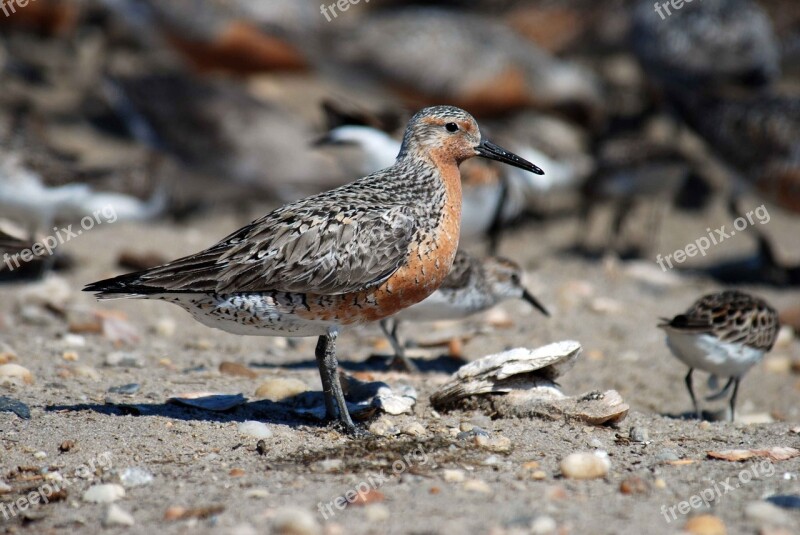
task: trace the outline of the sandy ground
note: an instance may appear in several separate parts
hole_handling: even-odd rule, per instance
[[[682,382],[686,369],[670,355],[656,326],[659,317],[681,313],[696,297],[720,287],[710,279],[673,273],[650,283],[618,261],[591,261],[562,252],[576,231],[572,219],[512,231],[501,251],[525,263],[531,289],[552,311],[546,320],[522,302],[506,303],[502,308],[514,322],[509,328],[484,328],[464,344],[464,357],[471,360],[510,346],[536,347],[552,341],[575,338],[585,349],[576,367],[560,380],[566,394],[616,389],[632,409],[627,418],[616,427],[595,427],[568,421],[491,419],[477,411],[433,412],[427,398],[448,375],[434,370],[413,376],[386,371],[382,360],[368,357],[388,352],[375,326],[347,332],[340,337],[339,356],[345,369],[360,371],[392,385],[411,384],[421,393],[413,414],[388,417],[400,430],[416,421],[427,429],[424,435],[351,439],[323,425],[295,416],[288,405],[255,398],[255,389],[268,378],[297,378],[316,390],[320,385],[313,359],[314,341],[239,337],[204,328],[179,309],[160,302],[118,301],[100,304],[79,291],[83,284],[118,272],[115,259],[123,249],[175,257],[209,245],[256,214],[210,216],[186,225],[102,225],[65,245],[63,250],[76,260],[75,268],[60,274],[68,284],[67,308],[124,312],[141,336],[138,342],[116,348],[104,335],[84,334],[85,347],[68,347],[68,320],[50,312],[21,314],[19,299],[28,286],[0,287],[0,339],[35,376],[33,385],[0,387],[0,393],[30,405],[31,419],[0,411],[0,480],[12,488],[0,494],[0,505],[7,507],[44,483],[39,475],[57,471],[70,481],[61,500],[32,506],[6,520],[0,508],[0,533],[263,533],[289,518],[297,533],[314,533],[314,522],[328,533],[532,533],[550,533],[554,522],[558,533],[678,533],[692,516],[707,512],[723,520],[728,533],[800,533],[800,512],[787,510],[772,519],[786,531],[771,531],[755,503],[771,495],[800,494],[800,458],[765,465],[756,460],[733,462],[709,459],[706,452],[741,448],[800,447],[800,377],[789,370],[789,362],[800,359],[800,344],[795,340],[780,346],[746,377],[739,394],[739,422],[701,422],[674,417],[691,407]],[[155,477],[148,485],[130,486],[116,504],[135,518],[132,527],[101,527],[107,505],[83,502],[82,493],[94,483],[116,481],[130,467],[141,467]],[[719,206],[704,216],[669,216],[655,251],[670,252],[728,220]],[[612,467],[605,477],[585,482],[563,478],[558,463],[571,452],[599,450],[607,452]],[[175,393],[197,391],[243,393],[250,401],[228,412],[209,412],[165,403]],[[797,223],[775,211],[764,230],[777,239],[782,255],[797,261]],[[325,510],[325,506],[382,471],[389,476],[368,504]],[[468,422],[511,441],[511,452],[488,452],[454,435]],[[743,254],[754,246],[749,236],[738,236],[714,249],[705,264]],[[710,504],[672,518],[667,510],[711,487],[723,490]],[[800,303],[798,289],[749,287],[781,309]],[[237,424],[251,419],[265,422],[274,433],[257,452],[257,439],[239,433]],[[245,364],[258,375],[251,379],[221,374],[217,369],[224,360]],[[108,356],[121,350],[140,360],[142,367],[106,366]],[[109,393],[108,388],[131,383],[142,385],[134,395]],[[185,507],[195,518],[170,520],[171,506]],[[661,273],[653,260],[640,263],[651,279]],[[630,441],[631,426],[647,432],[645,442]],[[76,362],[63,358],[67,351],[78,353]],[[94,461],[94,475],[79,468]],[[110,454],[105,465],[98,464],[104,451]],[[432,328],[408,328],[431,335]],[[425,352],[441,356],[444,347]],[[477,318],[466,329],[476,333]]]

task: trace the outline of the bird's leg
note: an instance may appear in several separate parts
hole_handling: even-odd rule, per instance
[[[318,338],[318,342],[316,347],[315,354],[321,378],[323,393],[326,409],[326,418],[332,420],[336,418],[337,413],[332,394],[332,390],[331,379],[326,366],[326,358],[328,342],[328,335],[323,335]]]
[[[338,374],[338,364],[335,354],[335,344],[338,333],[335,329],[330,329],[327,335],[320,336],[318,342],[316,350],[316,356],[320,372],[325,400],[327,419],[337,419],[344,427],[348,434],[355,434],[357,430],[351,418],[347,408]]]
[[[379,322],[384,334],[389,341],[395,354],[390,366],[392,369],[399,369],[407,372],[412,373],[417,371],[417,366],[405,355],[405,349],[399,341],[398,334],[399,321],[395,319],[391,331],[388,325],[389,319],[385,318]]]
[[[730,417],[732,422],[734,421],[735,413],[735,407],[739,386],[741,378],[737,377],[734,382],[733,392],[730,401],[730,411],[731,416]]]
[[[690,368],[685,378],[685,382],[692,401],[695,413],[697,419],[703,419],[700,411],[698,405],[693,388],[692,376],[693,372],[693,368]]]

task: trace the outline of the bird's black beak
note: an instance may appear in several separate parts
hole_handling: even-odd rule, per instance
[[[545,316],[549,317],[550,315],[548,311],[544,307],[526,288],[523,292],[522,298],[545,315]]]
[[[477,154],[482,157],[502,162],[539,175],[543,175],[544,171],[539,167],[491,142],[484,141],[475,148]]]

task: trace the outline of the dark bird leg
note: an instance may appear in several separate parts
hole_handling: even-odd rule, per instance
[[[338,364],[335,354],[335,344],[338,334],[337,330],[331,329],[328,334],[319,337],[315,353],[320,373],[326,409],[326,415],[329,420],[338,420],[343,426],[348,434],[356,434],[357,430],[351,418],[347,408],[338,374]]]
[[[693,372],[693,368],[690,368],[685,378],[685,382],[692,401],[695,413],[697,419],[702,419],[702,415],[699,409],[695,394],[693,388],[692,376]]]
[[[391,368],[413,373],[418,371],[416,365],[405,355],[405,349],[399,341],[397,334],[400,321],[395,320],[390,331],[389,327],[389,319],[387,318],[380,321],[380,325],[386,337],[389,341],[395,353],[394,357],[390,365]]]
[[[741,378],[738,377],[734,379],[734,383],[733,392],[730,401],[731,421],[734,421],[735,413],[735,407],[739,386]]]

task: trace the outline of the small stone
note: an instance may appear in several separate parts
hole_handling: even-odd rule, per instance
[[[34,383],[34,376],[28,369],[20,365],[12,363],[0,365],[0,385],[11,384],[20,386],[24,384],[30,385]]]
[[[61,453],[65,453],[70,451],[75,448],[76,444],[74,440],[64,440],[59,446],[59,450]]]
[[[154,332],[159,336],[167,338],[173,336],[177,329],[177,325],[174,319],[170,317],[161,317],[156,323],[153,328]]]
[[[266,399],[277,402],[304,392],[309,390],[308,386],[301,380],[294,378],[272,378],[265,381],[255,390],[255,397],[261,399]]]
[[[267,439],[273,436],[272,430],[264,423],[256,421],[246,421],[239,424],[237,428],[239,433],[257,439]]]
[[[269,451],[266,443],[264,439],[258,441],[256,446],[256,450],[259,455],[264,455]]]
[[[344,467],[344,463],[343,459],[326,459],[316,463],[322,472],[331,473],[341,472]]]
[[[241,364],[233,362],[226,361],[219,364],[219,372],[225,375],[238,376],[238,377],[255,378],[259,376],[256,372]]]
[[[654,482],[654,487],[658,489],[665,489],[667,486],[665,481],[661,478],[657,478]]]
[[[543,480],[547,478],[547,473],[541,470],[536,470],[531,474],[531,478],[535,480]]]
[[[66,347],[75,348],[85,347],[86,343],[86,338],[82,335],[70,333],[66,333],[63,337],[63,342]]]
[[[539,516],[532,521],[530,528],[531,535],[553,535],[557,533],[557,523],[552,517],[546,516]]]
[[[443,478],[445,482],[454,483],[460,483],[465,481],[465,473],[463,470],[453,469],[444,469],[443,472]]]
[[[270,495],[270,491],[265,488],[253,488],[247,490],[244,495],[246,498],[257,499],[267,499]]]
[[[121,485],[115,484],[99,484],[91,487],[84,492],[82,499],[87,502],[94,503],[111,503],[125,496],[125,490]]]
[[[792,516],[776,505],[766,501],[755,501],[747,504],[744,509],[745,517],[757,523],[770,525],[787,527],[792,526],[793,522]]]
[[[128,467],[123,470],[120,475],[120,480],[123,486],[130,488],[131,487],[139,487],[148,485],[154,481],[154,476],[147,470],[141,467]]]
[[[467,432],[472,431],[475,426],[471,423],[469,422],[462,422],[459,424],[459,428],[461,432]]]
[[[113,367],[134,368],[143,368],[145,364],[142,358],[136,354],[127,352],[121,352],[113,352],[106,356],[104,363],[105,366]]]
[[[371,504],[381,502],[385,500],[385,495],[381,492],[375,489],[369,489],[361,493],[360,490],[355,497],[350,503],[355,506],[362,506]]]
[[[541,464],[537,461],[528,461],[522,464],[522,468],[526,470],[535,470],[539,468]]]
[[[79,360],[79,356],[77,352],[73,351],[65,351],[62,355],[62,359],[68,362],[74,362]]]
[[[765,370],[770,373],[781,374],[788,374],[792,367],[792,359],[787,355],[773,355],[764,359],[763,364]]]
[[[12,412],[22,419],[30,419],[30,409],[27,405],[16,399],[6,396],[0,396],[0,412]]]
[[[127,395],[132,395],[136,393],[140,390],[141,386],[139,383],[128,383],[128,384],[111,387],[108,390],[109,393],[113,393]]]
[[[246,475],[246,471],[240,468],[234,468],[229,471],[229,476],[232,477],[242,477]]]
[[[0,480],[0,495],[6,494],[11,492],[13,490],[11,486],[10,486],[6,483],[4,481]]]
[[[676,452],[670,449],[663,449],[656,454],[656,459],[661,462],[667,462],[676,461],[680,459],[680,458]]]
[[[43,451],[38,451],[34,453],[34,458],[41,460],[47,457],[47,453]]]
[[[400,430],[394,426],[393,422],[386,418],[382,418],[370,424],[368,431],[377,436],[393,436],[399,434]]]
[[[401,428],[401,433],[412,436],[422,436],[426,434],[426,429],[423,425],[418,422],[413,422]]]
[[[713,515],[708,514],[704,514],[690,518],[686,523],[683,530],[693,535],[727,535],[726,527],[721,519]]]
[[[313,514],[305,510],[296,508],[285,508],[276,512],[272,523],[273,531],[276,535],[321,535],[322,529]]]
[[[629,434],[630,440],[634,442],[638,442],[643,443],[649,441],[649,432],[647,428],[639,427],[631,427]]]
[[[620,485],[620,492],[627,495],[646,494],[649,490],[649,485],[645,480],[637,476],[631,476],[622,481]]]
[[[498,453],[505,453],[511,451],[512,443],[510,439],[502,435],[487,436],[482,434],[477,434],[474,438],[474,444],[486,450]]]
[[[88,366],[83,365],[75,367],[73,371],[75,376],[87,379],[96,382],[101,380],[101,375],[94,367]]]
[[[597,452],[593,453],[589,452],[577,452],[569,455],[561,461],[560,466],[562,472],[565,477],[573,479],[592,479],[604,477],[610,471],[610,462],[607,456]]]
[[[102,520],[102,524],[104,527],[125,526],[134,526],[135,521],[132,515],[117,505],[112,503],[106,509]]]
[[[488,494],[492,492],[491,488],[488,483],[482,480],[476,479],[463,482],[463,487],[465,491],[472,492]]]
[[[800,509],[800,495],[775,495],[767,498],[766,497],[766,501],[782,508],[789,509]]]
[[[379,522],[383,522],[389,519],[391,515],[389,508],[385,505],[380,503],[376,503],[368,506],[365,510],[365,515],[367,520],[370,524]]]

